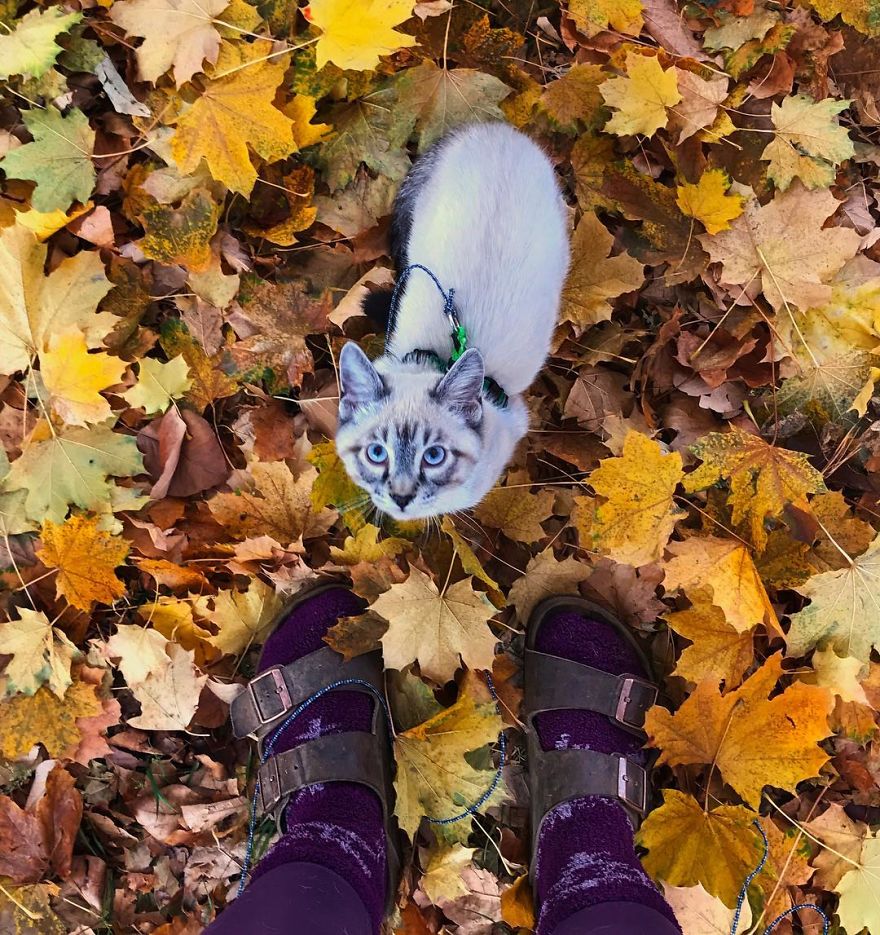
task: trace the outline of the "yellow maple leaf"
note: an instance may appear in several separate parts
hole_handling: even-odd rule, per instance
[[[673,674],[696,683],[712,677],[725,683],[725,691],[740,685],[745,672],[754,660],[753,636],[751,630],[740,631],[727,622],[723,609],[711,603],[711,595],[708,589],[697,589],[689,594],[693,605],[688,609],[668,614],[664,618],[671,629],[691,642],[679,658]]]
[[[148,414],[165,411],[175,399],[185,394],[191,388],[192,380],[189,375],[189,367],[181,354],[166,363],[150,358],[142,358],[139,362],[138,382],[122,395],[133,408],[142,408]]]
[[[379,541],[379,528],[368,523],[353,536],[346,537],[342,549],[331,545],[330,551],[331,557],[337,562],[347,565],[354,565],[362,561],[373,563],[384,557],[393,557],[409,548],[410,544],[407,540],[391,537]]]
[[[222,209],[206,188],[196,188],[186,194],[179,206],[163,204],[144,193],[139,204],[140,210],[138,215],[145,232],[144,238],[138,244],[144,255],[165,265],[182,265],[190,269],[192,274],[207,271],[212,261],[211,241],[215,234]]]
[[[59,526],[48,520],[43,524],[41,535],[43,546],[37,555],[47,567],[59,569],[56,581],[57,594],[73,606],[85,611],[90,611],[94,602],[110,604],[125,593],[124,585],[115,574],[115,568],[124,562],[129,550],[129,543],[119,537],[110,535],[101,529],[99,518],[74,515]]]
[[[816,102],[803,94],[783,98],[781,104],[773,103],[770,114],[776,135],[763,152],[761,158],[769,161],[768,176],[780,190],[786,189],[797,176],[807,188],[830,186],[834,180],[835,166],[853,155],[854,147],[847,130],[836,123],[835,116],[850,105],[851,101],[828,99]]]
[[[663,804],[651,811],[640,828],[636,841],[649,852],[642,860],[646,870],[655,879],[677,886],[691,886],[699,884],[729,907],[735,906],[744,879],[759,862],[761,854],[761,839],[753,823],[756,813],[742,806],[725,805],[706,811],[689,794],[673,789],[663,791]]]
[[[682,213],[701,221],[710,235],[729,228],[730,222],[741,214],[743,209],[743,198],[736,194],[731,195],[726,192],[730,183],[727,175],[722,169],[711,169],[704,172],[696,184],[688,184],[678,185],[676,202]]]
[[[656,57],[629,52],[626,59],[626,76],[610,78],[600,85],[600,91],[607,105],[616,111],[605,127],[605,132],[614,133],[620,136],[643,134],[650,137],[659,129],[666,126],[668,118],[667,108],[672,107],[682,99],[678,89],[676,70],[673,66],[665,71],[660,65]]]
[[[589,482],[602,501],[598,504],[586,498],[576,498],[578,509],[576,519],[582,545],[597,549],[618,562],[637,567],[659,559],[676,523],[685,513],[674,504],[675,489],[683,476],[681,455],[676,452],[665,454],[659,444],[641,433],[631,430],[625,436],[622,456],[605,459],[590,476]]]
[[[44,613],[18,607],[19,618],[0,624],[0,654],[12,656],[3,673],[4,688],[6,695],[19,694],[33,695],[44,682],[61,699],[71,682],[70,670],[73,659],[79,655],[79,651],[60,629],[53,626]]]
[[[842,926],[849,932],[858,932],[864,930],[871,932],[880,930],[880,900],[878,902],[877,881],[880,876],[880,830],[872,835],[867,834],[861,845],[856,866],[850,868],[842,877],[836,888],[840,898],[837,912]]]
[[[82,252],[61,262],[48,276],[43,275],[48,247],[38,242],[32,231],[17,225],[0,230],[0,373],[5,374],[27,369],[34,356],[46,351],[50,337],[77,328],[83,331],[88,347],[97,347],[118,321],[112,313],[95,313],[96,305],[113,286],[104,274],[103,265],[97,253]]]
[[[827,718],[833,706],[830,691],[797,682],[767,701],[782,673],[781,652],[771,657],[739,688],[722,696],[716,679],[703,680],[674,714],[657,707],[648,712],[645,726],[650,745],[661,749],[658,765],[715,764],[726,782],[752,807],[759,806],[765,784],[793,792],[799,781],[816,776],[829,757],[818,744],[830,734]]]
[[[355,533],[365,525],[365,511],[369,503],[369,495],[352,481],[338,455],[333,441],[328,441],[314,446],[307,459],[317,468],[319,474],[312,487],[311,500],[313,508],[316,512],[329,505],[336,507],[350,530]]]
[[[433,818],[452,817],[472,805],[490,788],[493,770],[475,769],[465,758],[465,754],[496,741],[503,725],[493,703],[477,695],[466,680],[455,703],[407,730],[398,732],[393,740],[397,771],[395,786],[397,797],[395,808],[401,827],[412,838],[425,814]]]
[[[95,685],[75,679],[61,699],[44,685],[33,695],[16,695],[3,703],[0,721],[0,753],[7,761],[26,756],[35,744],[42,744],[52,758],[69,759],[74,756],[83,737],[78,720],[94,717],[101,713],[102,707]]]
[[[473,511],[479,522],[501,531],[510,539],[532,545],[547,535],[540,523],[552,517],[554,494],[548,490],[540,490],[534,494],[523,484],[528,484],[528,475],[524,472],[511,472],[507,479],[508,486],[496,488],[490,491]]]
[[[867,705],[871,704],[859,681],[864,669],[863,662],[851,656],[839,657],[832,646],[814,652],[811,662],[814,672],[801,678],[809,684],[815,684],[826,688],[845,703],[852,702]]]
[[[257,177],[249,149],[268,162],[280,161],[295,150],[291,120],[273,105],[276,90],[283,79],[288,63],[282,58],[264,59],[271,51],[271,43],[258,41],[247,47],[236,46],[225,58],[221,53],[213,79],[208,82],[205,91],[186,112],[177,119],[177,129],[171,141],[171,152],[182,174],[191,174],[204,158],[213,177],[234,191],[249,196]]]
[[[791,625],[787,638],[787,653],[793,656],[803,655],[816,645],[832,647],[844,656],[852,656],[864,665],[868,663],[872,647],[880,645],[880,604],[877,597],[877,580],[880,573],[880,534],[863,554],[851,560],[842,568],[817,574],[795,589],[812,601],[807,607],[791,616]]]
[[[253,644],[261,644],[269,634],[276,622],[283,603],[272,588],[258,579],[252,579],[247,591],[224,590],[213,596],[196,598],[192,604],[197,613],[218,628],[218,634],[209,638],[208,642],[225,654],[237,655],[244,652]]]
[[[564,128],[576,129],[578,120],[588,124],[594,119],[602,104],[602,98],[598,89],[599,84],[605,77],[605,72],[600,66],[589,63],[575,63],[562,77],[549,83],[543,91],[540,100],[542,106],[556,124]]]
[[[767,518],[779,518],[787,506],[795,505],[808,510],[806,494],[823,492],[826,488],[821,473],[812,466],[807,455],[771,445],[758,436],[733,427],[727,433],[709,433],[692,446],[692,451],[704,464],[684,479],[684,487],[690,492],[702,490],[723,480],[728,480],[730,492],[726,501],[733,509],[732,518],[735,525],[748,519],[753,543],[758,550],[763,550],[767,542],[767,532],[764,523]]]
[[[343,69],[361,70],[374,69],[380,62],[380,56],[392,54],[399,49],[417,45],[417,40],[413,37],[399,32],[392,28],[412,17],[413,0],[311,0],[306,13],[307,19],[322,31],[316,47],[316,65],[320,69],[330,62]]]
[[[641,0],[569,0],[568,11],[579,31],[590,37],[609,29],[636,37],[641,31],[643,26],[643,5]]]
[[[620,295],[640,289],[644,282],[644,265],[625,252],[613,257],[608,256],[615,239],[593,213],[583,215],[573,236],[571,245],[572,259],[562,296],[561,320],[573,322],[580,330],[611,318],[613,308],[610,300]]]
[[[694,537],[669,543],[668,550],[674,556],[664,564],[665,574],[664,587],[670,592],[683,588],[692,601],[699,600],[699,591],[706,589],[712,604],[722,609],[727,622],[740,633],[750,632],[757,624],[764,623],[776,633],[780,633],[777,618],[748,550],[741,542],[709,537]]]
[[[70,927],[52,910],[52,901],[60,895],[60,888],[57,884],[43,883],[13,886],[7,882],[0,890],[0,931],[13,935],[67,935]]]
[[[125,362],[104,352],[90,353],[85,337],[81,331],[74,330],[49,339],[49,350],[41,354],[41,372],[44,383],[50,395],[51,406],[65,422],[75,425],[103,422],[113,414],[106,399],[100,395],[100,391],[119,383],[127,366]]]
[[[441,593],[431,578],[417,568],[412,567],[408,579],[400,584],[394,584],[373,603],[372,610],[389,621],[389,628],[382,637],[385,664],[387,668],[402,669],[417,660],[422,675],[440,684],[448,682],[463,662],[471,669],[491,669],[496,639],[487,624],[497,611],[484,594],[473,590],[471,577],[457,582]]]

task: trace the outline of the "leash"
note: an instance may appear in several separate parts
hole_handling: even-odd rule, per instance
[[[446,373],[468,348],[468,334],[458,315],[454,302],[455,289],[451,288],[446,292],[437,276],[426,266],[417,263],[409,265],[402,270],[393,290],[390,304],[389,321],[395,323],[402,292],[413,270],[419,270],[425,273],[433,282],[444,301],[443,312],[450,325],[451,331],[452,351],[448,360],[445,364],[437,354],[432,351],[417,349],[404,356],[404,363],[413,360],[430,362],[439,372]],[[483,391],[487,398],[499,408],[507,408],[508,396],[501,386],[492,377],[486,377],[483,382]]]
[[[759,820],[754,818],[753,824],[757,827],[763,841],[764,851],[758,866],[748,875],[740,891],[729,935],[735,935],[739,922],[741,911],[747,895],[748,888],[756,876],[763,870],[769,855],[769,841]],[[763,935],[769,935],[783,919],[802,909],[811,909],[818,913],[823,919],[823,935],[828,935],[830,928],[830,920],[821,908],[811,903],[803,903],[791,907],[778,915],[763,931]]]

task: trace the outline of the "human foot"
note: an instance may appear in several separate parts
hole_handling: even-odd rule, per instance
[[[540,908],[538,934],[547,933],[575,913],[601,903],[638,903],[662,915],[661,924],[674,923],[674,915],[643,870],[634,850],[633,831],[649,803],[649,775],[641,728],[647,711],[657,698],[648,661],[627,628],[602,609],[579,598],[554,598],[539,605],[530,619],[525,667],[525,711],[528,728],[529,776],[532,799],[533,870],[536,901]]]

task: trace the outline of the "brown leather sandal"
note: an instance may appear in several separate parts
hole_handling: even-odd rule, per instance
[[[534,856],[542,822],[555,807],[574,798],[593,795],[613,797],[619,800],[637,829],[647,810],[650,796],[650,777],[647,769],[620,754],[608,754],[588,749],[542,750],[534,722],[535,716],[546,711],[565,709],[582,709],[604,714],[618,726],[642,738],[646,712],[657,702],[658,690],[650,681],[630,675],[615,675],[569,659],[539,652],[534,648],[539,630],[550,613],[572,611],[611,625],[634,650],[646,673],[653,679],[652,666],[633,635],[623,622],[598,605],[579,597],[559,596],[542,601],[533,611],[528,622],[524,667],[524,716],[526,727],[532,851]]]
[[[279,827],[284,809],[292,795],[304,787],[331,782],[351,782],[365,785],[374,791],[381,802],[386,830],[389,909],[395,897],[400,874],[400,851],[399,832],[394,812],[394,763],[384,696],[382,652],[376,651],[347,660],[327,645],[286,665],[270,667],[252,679],[233,701],[230,710],[233,733],[236,738],[252,737],[258,741],[260,764],[257,774],[258,800],[264,813],[273,814]],[[271,746],[278,730],[293,713],[308,700],[333,690],[360,691],[374,698],[374,712],[371,732],[357,731],[321,736],[280,753],[274,753]],[[345,586],[337,582],[331,582],[297,596],[279,615],[276,626],[306,600],[326,591]]]

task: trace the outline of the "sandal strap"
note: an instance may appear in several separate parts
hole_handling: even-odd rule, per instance
[[[541,828],[548,815],[558,806],[570,800],[588,796],[601,796],[616,799],[625,809],[633,826],[637,828],[647,811],[650,792],[648,772],[645,768],[620,754],[608,754],[589,749],[541,750],[536,732],[532,729],[528,746],[530,781],[531,850],[533,857],[530,874],[533,881],[537,863],[537,849]]]
[[[573,660],[528,649],[524,652],[529,675],[525,685],[524,709],[529,712],[530,721],[540,712],[564,709],[588,710],[605,715],[621,727],[632,733],[642,735],[647,712],[656,703],[658,691],[655,685],[645,679],[626,674],[616,675]]]
[[[262,806],[265,812],[271,812],[279,803],[304,787],[329,782],[353,782],[368,786],[380,797],[386,816],[390,799],[390,774],[380,748],[385,732],[378,733],[350,732],[321,736],[286,751],[274,754],[259,768],[258,777]]]
[[[285,665],[268,668],[252,679],[230,705],[233,734],[238,739],[251,735],[261,739],[291,711],[322,688],[341,680],[356,679],[365,681],[381,692],[382,686],[377,673],[381,673],[382,667],[377,651],[348,660],[328,647],[324,647]],[[370,692],[364,685],[345,685],[345,690]]]

